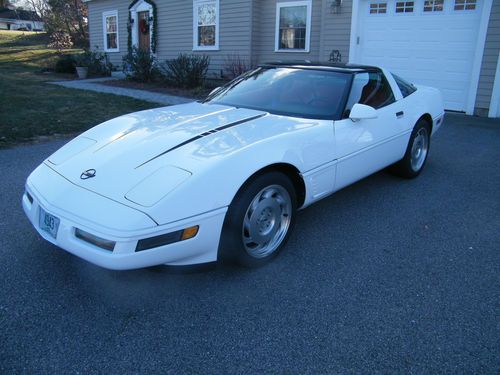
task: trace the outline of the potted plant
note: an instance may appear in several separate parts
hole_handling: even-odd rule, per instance
[[[90,58],[89,53],[90,52],[86,51],[85,52],[81,54],[76,56],[76,69],[77,75],[79,79],[83,79],[87,78],[88,73],[88,69],[90,62]]]

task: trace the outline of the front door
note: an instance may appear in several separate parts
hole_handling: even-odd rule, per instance
[[[139,46],[139,50],[146,52],[150,52],[150,27],[151,27],[149,19],[149,11],[138,12],[138,20],[139,20],[138,24]]]

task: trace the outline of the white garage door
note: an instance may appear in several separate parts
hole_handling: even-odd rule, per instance
[[[420,0],[410,1],[380,0],[362,0],[360,4],[360,13],[358,23],[358,42],[355,61],[366,64],[381,65],[388,68],[395,73],[415,83],[437,87],[442,91],[446,109],[465,111],[469,90],[481,15],[481,3],[485,0]]]

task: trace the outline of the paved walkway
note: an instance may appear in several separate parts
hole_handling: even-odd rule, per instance
[[[103,78],[99,78],[80,80],[62,81],[50,82],[48,83],[70,88],[88,90],[103,93],[126,96],[151,102],[169,105],[181,104],[194,101],[194,99],[166,94],[147,91],[143,90],[119,87],[104,85],[100,82],[114,80],[117,78],[107,77]]]

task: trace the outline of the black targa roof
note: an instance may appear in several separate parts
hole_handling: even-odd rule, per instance
[[[348,73],[369,72],[379,72],[382,70],[379,67],[356,64],[342,63],[320,62],[300,61],[277,61],[273,62],[269,62],[258,65],[264,67],[283,67],[301,69],[326,70],[344,72]]]

